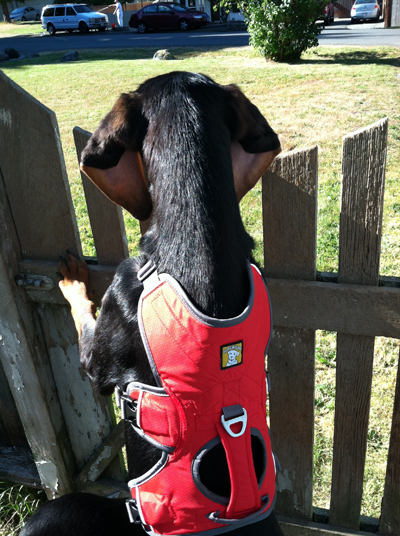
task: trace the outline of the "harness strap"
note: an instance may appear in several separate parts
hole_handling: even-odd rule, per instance
[[[137,276],[138,280],[141,281],[144,287],[144,295],[146,295],[159,285],[160,281],[156,267],[154,263],[150,260],[138,271]]]
[[[130,392],[130,396],[133,400],[137,400],[137,415],[136,419],[137,425],[147,436],[172,451],[176,446],[180,437],[180,427],[179,416],[172,400],[167,394],[158,394],[146,391],[143,389],[135,389]]]
[[[127,385],[126,392],[119,387],[116,388],[116,402],[121,407],[122,415],[132,426],[138,434],[158,448],[168,453],[172,453],[180,438],[181,433],[179,415],[171,398],[163,388],[155,387],[137,382],[133,382]]]
[[[254,467],[251,443],[251,430],[245,419],[246,414],[243,408],[239,405],[235,405],[227,408],[223,408],[223,417],[222,422],[217,422],[217,427],[220,438],[226,453],[231,483],[231,494],[229,503],[226,512],[227,519],[240,519],[254,512],[255,508],[259,509],[262,505],[257,479]],[[232,425],[228,426],[225,424],[231,421]],[[228,420],[226,415],[229,415]]]

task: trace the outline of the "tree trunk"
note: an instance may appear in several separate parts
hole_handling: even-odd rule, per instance
[[[5,21],[9,23],[11,22],[10,17],[9,11],[8,8],[7,3],[5,0],[4,2],[0,2],[1,8],[2,6],[3,13],[3,17]]]

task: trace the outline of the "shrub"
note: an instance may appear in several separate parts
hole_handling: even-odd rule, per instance
[[[324,8],[325,3],[318,0],[257,0],[248,2],[243,2],[239,4],[246,19],[248,30],[250,34],[250,44],[266,58],[278,61],[289,61],[298,60],[303,52],[307,49],[318,45],[317,37],[322,29],[322,25],[317,25],[316,21]],[[222,0],[221,5],[229,6],[232,0]]]

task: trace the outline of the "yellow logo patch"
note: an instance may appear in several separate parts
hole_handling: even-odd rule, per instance
[[[243,363],[243,341],[237,341],[239,342],[232,343],[228,345],[221,346],[221,368],[222,370],[233,367],[239,365]]]

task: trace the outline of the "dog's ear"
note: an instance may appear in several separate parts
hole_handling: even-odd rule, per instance
[[[231,96],[230,107],[232,114],[228,124],[231,134],[231,147],[232,161],[235,189],[239,202],[245,194],[252,189],[271,164],[276,156],[282,151],[278,137],[255,105],[234,85],[224,86]]]
[[[152,214],[152,203],[144,174],[140,153],[147,130],[148,123],[142,112],[140,96],[135,93],[122,94],[112,109],[102,121],[90,139],[81,156],[81,169],[107,197],[130,212],[136,219],[145,220]]]

